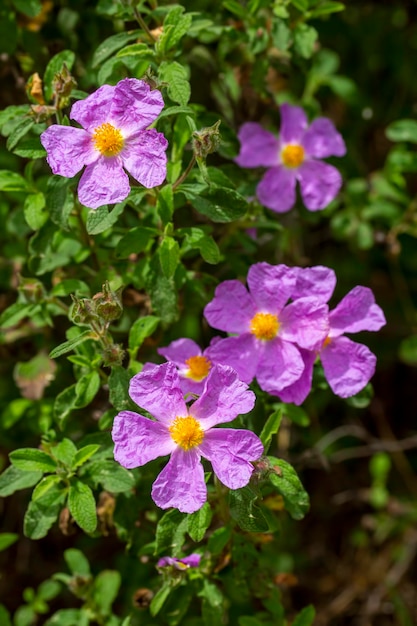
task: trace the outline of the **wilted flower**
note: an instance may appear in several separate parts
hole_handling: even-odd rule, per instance
[[[176,366],[170,362],[148,368],[131,379],[129,394],[137,404],[154,416],[154,420],[130,411],[122,411],[115,418],[112,433],[114,444],[114,457],[121,465],[129,469],[141,466],[161,456],[171,455],[171,459],[153,483],[152,497],[156,504],[162,508],[175,507],[186,513],[192,513],[201,508],[207,498],[207,493],[201,456],[210,461],[214,472],[222,483],[231,489],[241,488],[248,483],[254,468],[251,462],[259,459],[263,451],[262,443],[254,433],[246,430],[213,427],[220,423],[233,421],[239,414],[249,412],[254,406],[255,396],[230,367],[216,365],[211,369],[202,395],[188,408],[184,399]]]
[[[171,566],[178,570],[185,570],[191,567],[193,568],[198,567],[201,560],[201,554],[193,553],[188,556],[182,558],[178,558],[166,556],[159,559],[157,563],[157,567],[162,567]]]
[[[368,287],[357,286],[346,295],[329,315],[329,332],[319,349],[312,352],[306,350],[302,351],[305,368],[302,376],[293,384],[282,390],[278,395],[285,402],[300,404],[304,401],[311,389],[314,363],[319,354],[325,376],[333,392],[343,398],[353,396],[363,389],[375,373],[376,357],[365,345],[359,344],[344,336],[344,333],[356,333],[364,330],[378,331],[386,322],[382,309],[376,304],[372,291]],[[312,293],[326,302],[331,298],[336,282],[336,278],[333,270],[320,266],[310,268],[300,269],[295,292],[293,297],[303,297],[306,293]]]
[[[323,209],[335,198],[342,184],[341,175],[335,167],[319,160],[331,156],[342,156],[347,152],[343,139],[329,119],[322,117],[315,119],[309,127],[305,111],[301,107],[285,104],[280,106],[281,126],[279,138],[255,122],[244,123],[237,134],[242,145],[236,161],[241,167],[248,168],[264,167],[268,168],[257,188],[257,196],[261,204],[279,213],[286,212],[292,208],[296,200],[296,181],[300,183],[302,199],[307,209],[314,211]]]
[[[108,203],[116,203],[125,199],[130,191],[129,178],[123,168],[135,179],[145,187],[152,188],[162,183],[166,176],[166,155],[167,141],[163,135],[154,129],[146,129],[158,116],[164,105],[161,93],[157,90],[151,91],[149,85],[141,80],[126,77],[115,86],[104,85],[85,99],[74,103],[69,117],[80,124],[83,128],[60,125],[51,125],[41,136],[41,142],[47,151],[47,160],[54,174],[73,178],[85,165],[86,168],[79,181],[78,194],[80,202],[86,206],[93,209]]]
[[[205,307],[204,314],[209,324],[215,328],[238,335],[219,340],[211,349],[211,357],[217,361],[230,365],[237,371],[242,381],[249,383],[255,376],[262,390],[275,394],[300,378],[304,369],[304,363],[299,349],[316,350],[321,346],[328,333],[328,307],[323,301],[313,296],[300,298],[294,302],[287,304],[296,286],[298,268],[290,268],[284,265],[273,266],[266,263],[257,263],[249,269],[247,281],[249,290],[238,280],[226,280],[216,288],[214,299]]]

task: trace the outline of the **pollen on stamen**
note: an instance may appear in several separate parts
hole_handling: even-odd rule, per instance
[[[255,335],[259,339],[269,341],[275,338],[278,332],[279,328],[279,323],[278,318],[276,315],[269,313],[256,313],[252,319],[250,325],[250,329],[251,333]]]
[[[293,168],[299,167],[303,163],[305,155],[304,149],[301,145],[297,144],[288,144],[282,149],[281,154],[281,158],[283,163],[286,167]]]
[[[121,131],[109,123],[104,123],[95,129],[92,136],[95,148],[103,155],[108,157],[117,156],[123,148],[124,144],[124,140]]]
[[[188,450],[199,445],[203,440],[204,436],[204,432],[197,420],[193,416],[181,417],[177,416],[170,425],[169,431],[174,442],[185,450]]]
[[[205,356],[201,355],[198,355],[191,357],[184,362],[188,368],[186,375],[186,377],[191,379],[197,382],[199,382],[206,378],[211,368],[211,362]]]

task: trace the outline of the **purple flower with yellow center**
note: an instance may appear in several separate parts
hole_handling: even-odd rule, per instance
[[[285,104],[280,105],[281,125],[279,138],[255,122],[244,123],[237,134],[241,144],[240,153],[235,160],[241,167],[248,168],[268,167],[255,192],[261,204],[279,213],[288,212],[296,202],[296,182],[300,183],[302,199],[307,209],[314,211],[324,209],[336,196],[340,189],[342,182],[341,175],[335,167],[320,160],[332,156],[343,156],[346,152],[345,142],[329,119],[322,117],[315,119],[309,126],[305,112],[301,107]]]
[[[249,290],[238,280],[226,280],[216,288],[214,299],[205,307],[204,315],[211,326],[220,330],[237,335],[228,337],[217,342],[211,348],[211,358],[234,368],[243,382],[250,383],[255,376],[261,388],[274,395],[300,378],[304,369],[304,363],[299,349],[315,350],[320,347],[328,333],[328,308],[326,303],[314,296],[303,297],[287,304],[292,295],[297,283],[297,268],[290,268],[285,265],[272,266],[267,263],[258,263],[250,267],[247,279]]]
[[[125,170],[136,180],[148,189],[161,184],[166,176],[166,149],[168,144],[163,134],[155,130],[147,128],[158,116],[164,105],[161,93],[157,90],[151,90],[148,84],[141,80],[127,77],[114,86],[104,85],[83,100],[74,103],[69,117],[79,123],[83,128],[60,125],[51,125],[40,137],[42,144],[47,152],[47,160],[54,174],[69,177],[74,176],[86,165],[78,186],[79,201],[86,206],[94,209],[102,205],[120,202],[129,196],[130,189],[129,178]]]
[[[114,457],[121,465],[129,469],[141,466],[161,456],[171,455],[170,460],[153,484],[152,497],[155,503],[163,509],[174,507],[185,513],[192,513],[200,508],[208,498],[201,457],[210,460],[214,472],[221,482],[231,489],[241,488],[248,483],[254,468],[251,462],[259,459],[263,452],[262,442],[254,433],[246,430],[213,427],[218,424],[231,421],[239,415],[251,411],[255,402],[255,396],[230,367],[214,365],[208,375],[203,393],[189,408],[185,402],[177,369],[174,363],[170,362],[148,368],[132,378],[129,392],[132,399],[140,406],[154,416],[154,420],[130,411],[122,411],[115,417],[112,433],[114,444]]]
[[[279,395],[284,402],[290,402],[300,405],[305,399],[312,388],[313,366],[318,355],[321,360],[325,376],[333,392],[343,398],[351,397],[363,389],[368,383],[375,371],[376,357],[365,345],[357,343],[344,336],[344,333],[354,333],[364,331],[378,331],[386,322],[383,311],[376,303],[372,292],[368,287],[358,286],[351,290],[329,314],[329,332],[319,349],[311,352],[307,351],[302,352],[305,368],[302,376],[293,384],[282,390]],[[336,278],[333,270],[322,266],[300,269],[293,297],[303,297],[306,292],[313,293],[327,303],[330,298],[336,285]]]
[[[201,554],[193,553],[188,556],[180,558],[165,556],[158,560],[157,565],[158,568],[166,567],[170,566],[178,570],[182,571],[186,570],[190,568],[195,568],[199,566],[201,559]]]

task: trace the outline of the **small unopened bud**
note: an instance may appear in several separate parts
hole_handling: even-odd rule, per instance
[[[70,313],[70,318],[75,324],[80,325],[89,325],[92,321],[96,321],[99,319],[97,314],[95,308],[94,302],[90,299],[84,298],[80,299],[73,295],[71,295],[73,303]]]
[[[120,344],[112,344],[106,347],[103,351],[102,355],[103,361],[104,366],[111,367],[117,365],[121,365],[125,356],[125,351]]]
[[[215,152],[219,147],[221,139],[219,128],[221,122],[219,119],[214,125],[202,129],[198,131],[194,131],[192,137],[193,152],[197,160],[206,158],[208,154]]]
[[[87,598],[93,581],[92,577],[88,575],[81,575],[77,574],[72,577],[68,584],[70,591],[77,597],[81,599]]]
[[[98,293],[93,296],[93,301],[97,315],[105,322],[110,322],[116,320],[122,315],[123,309],[122,303],[120,298],[121,288],[115,292],[111,291],[108,281],[102,287],[103,291]]]
[[[60,109],[64,104],[63,100],[69,97],[72,91],[77,85],[77,84],[73,76],[72,76],[65,63],[64,62],[61,72],[56,73],[52,82],[52,87],[53,91],[60,99]]]
[[[33,278],[25,278],[20,275],[18,289],[24,296],[29,303],[39,303],[43,301],[46,295],[43,285],[41,282]]]
[[[138,608],[144,608],[142,609],[148,608],[154,596],[154,594],[152,590],[145,588],[140,588],[135,591],[132,599],[134,606]]]

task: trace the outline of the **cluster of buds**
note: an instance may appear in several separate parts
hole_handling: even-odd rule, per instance
[[[64,108],[68,105],[71,92],[78,85],[64,62],[61,71],[56,73],[52,81],[52,103],[47,103],[44,92],[42,79],[36,71],[28,80],[26,86],[26,91],[28,99],[32,102],[32,113],[38,122],[47,120],[50,116]]]

